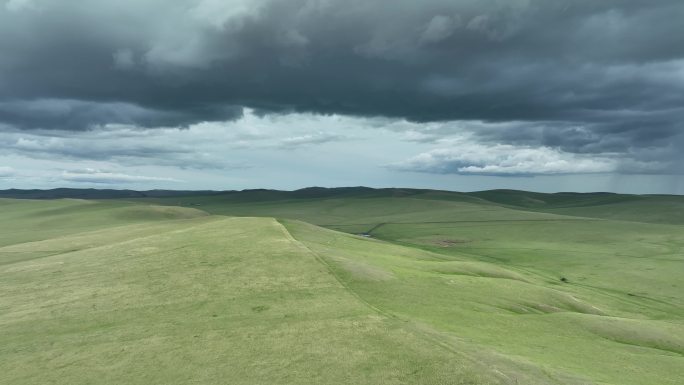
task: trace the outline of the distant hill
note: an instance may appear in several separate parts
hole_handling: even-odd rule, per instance
[[[481,198],[488,201],[504,205],[529,208],[552,208],[600,205],[645,200],[648,196],[628,194],[621,194],[604,192],[582,193],[570,192],[548,193],[542,193],[514,190],[488,190],[483,191],[468,193],[469,195]]]
[[[374,188],[360,186],[331,188],[319,187],[309,187],[291,191],[267,189],[221,190],[163,190],[159,189],[140,191],[135,190],[58,188],[54,189],[16,189],[0,190],[0,198],[31,199],[60,199],[64,198],[81,199],[161,198],[200,196],[220,196],[238,201],[271,201],[295,199],[406,197],[423,199],[489,202],[507,206],[536,209],[541,208],[556,208],[579,207],[664,199],[684,202],[684,196],[672,195],[641,195],[600,192],[584,193],[569,192],[547,193],[500,189],[471,192],[460,192],[441,190],[402,188]]]
[[[0,198],[27,199],[62,199],[66,198],[77,199],[119,199],[124,198],[167,197],[197,195],[209,195],[217,193],[212,191],[192,191],[158,190],[140,191],[128,190],[106,189],[85,189],[58,188],[45,190],[37,189],[16,189],[0,190]]]
[[[422,211],[425,205],[433,205],[440,201],[504,207],[517,210],[584,217],[655,223],[684,224],[684,196],[672,195],[638,195],[601,192],[589,193],[562,192],[558,193],[542,193],[514,190],[491,190],[465,193],[460,192],[424,189],[396,188],[372,188],[359,186],[334,188],[312,187],[291,191],[264,189],[252,189],[237,191],[199,191],[153,190],[145,191],[102,189],[78,189],[62,188],[47,190],[0,190],[0,198],[37,199],[116,199],[152,201],[157,204],[188,206],[201,206],[212,213],[228,215],[262,215],[301,218],[291,213],[314,213],[318,216],[323,210],[331,216],[349,214],[348,210],[335,210],[336,205],[341,204],[359,209],[385,212]],[[354,201],[360,198],[364,203]],[[403,198],[412,200],[396,200]]]

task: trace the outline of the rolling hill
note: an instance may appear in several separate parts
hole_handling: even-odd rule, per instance
[[[429,190],[348,188],[342,189],[311,188],[292,192],[264,190],[101,200],[61,199],[50,200],[0,199],[0,384],[186,383],[551,384],[679,384],[684,375],[684,308],[681,279],[684,274],[684,230],[679,221],[679,196],[626,196],[610,194],[541,194],[499,190],[468,194]]]

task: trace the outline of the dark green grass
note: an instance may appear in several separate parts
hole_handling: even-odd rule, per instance
[[[558,193],[552,194],[510,190],[495,190],[467,193],[431,190],[405,189],[372,189],[360,187],[334,189],[312,188],[289,192],[272,190],[251,190],[204,195],[140,199],[140,201],[179,206],[200,207],[214,214],[245,215],[249,213],[265,213],[300,219],[319,224],[347,223],[354,219],[382,220],[384,214],[410,213],[434,208],[437,202],[467,204],[495,209],[508,208],[513,210],[607,219],[669,224],[684,224],[684,197],[668,195],[638,195],[603,193]],[[345,205],[354,206],[331,213],[332,207]],[[369,205],[376,214],[373,218],[363,212]],[[442,207],[455,216],[459,215],[447,205]],[[364,201],[373,202],[367,205]]]

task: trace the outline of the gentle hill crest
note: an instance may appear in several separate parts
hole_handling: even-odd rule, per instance
[[[650,223],[684,224],[684,195],[639,195],[602,192],[588,193],[565,192],[553,193],[542,193],[517,190],[491,190],[471,192],[460,192],[440,190],[401,188],[372,188],[359,186],[330,188],[322,187],[310,187],[292,191],[261,189],[214,191],[151,190],[145,191],[102,189],[71,189],[65,188],[46,190],[0,190],[0,198],[29,199],[59,199],[66,198],[89,199],[121,199],[166,205],[199,207],[215,214],[242,215],[247,213],[307,220],[305,217],[284,215],[288,212],[287,207],[308,211],[325,210],[330,211],[335,204],[363,206],[374,200],[381,206],[390,202],[401,207],[391,208],[395,212],[402,207],[412,210],[424,210],[408,200],[422,200],[426,206],[435,206],[431,202],[448,202],[501,207],[518,210],[570,216],[634,221]],[[318,207],[318,202],[332,202]],[[259,205],[257,210],[248,209],[254,205]],[[313,221],[319,225],[327,222]],[[273,206],[273,210],[268,210],[269,205]]]

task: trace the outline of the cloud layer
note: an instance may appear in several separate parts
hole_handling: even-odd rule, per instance
[[[454,119],[578,121],[584,123],[601,123],[619,116],[630,121],[664,119],[681,112],[682,100],[684,47],[682,43],[684,8],[679,0],[605,0],[513,0],[505,2],[490,0],[365,1],[281,0],[184,0],[171,3],[159,0],[109,2],[104,0],[56,2],[43,0],[8,1],[0,14],[2,98],[16,103],[1,110],[6,120],[11,106],[20,122],[24,110],[64,116],[63,124],[79,128],[85,123],[136,121],[142,125],[169,125],[234,117],[230,105],[249,105],[267,110],[296,110],[405,117],[418,120]],[[45,124],[37,119],[23,124],[30,126]]]
[[[14,176],[16,172],[15,171],[12,167],[4,166],[0,166],[0,178],[8,178]]]
[[[200,168],[240,166],[245,162],[221,161],[214,150],[202,151],[198,141],[154,143],[150,128],[172,136],[175,128],[191,129],[212,124],[235,132],[228,136],[215,132],[213,139],[230,141],[232,146],[259,141],[227,122],[245,122],[244,106],[258,116],[294,117],[313,114],[365,117],[364,128],[378,125],[410,141],[427,145],[393,163],[397,168],[425,172],[500,175],[575,173],[681,173],[684,139],[684,4],[679,0],[373,0],[182,0],[170,2],[161,0],[84,1],[6,0],[0,4],[0,147],[42,158],[56,154],[65,157]],[[272,148],[290,149],[348,140],[349,135],[338,125],[323,120],[321,125],[280,135],[267,141]],[[457,147],[454,138],[469,138]]]

